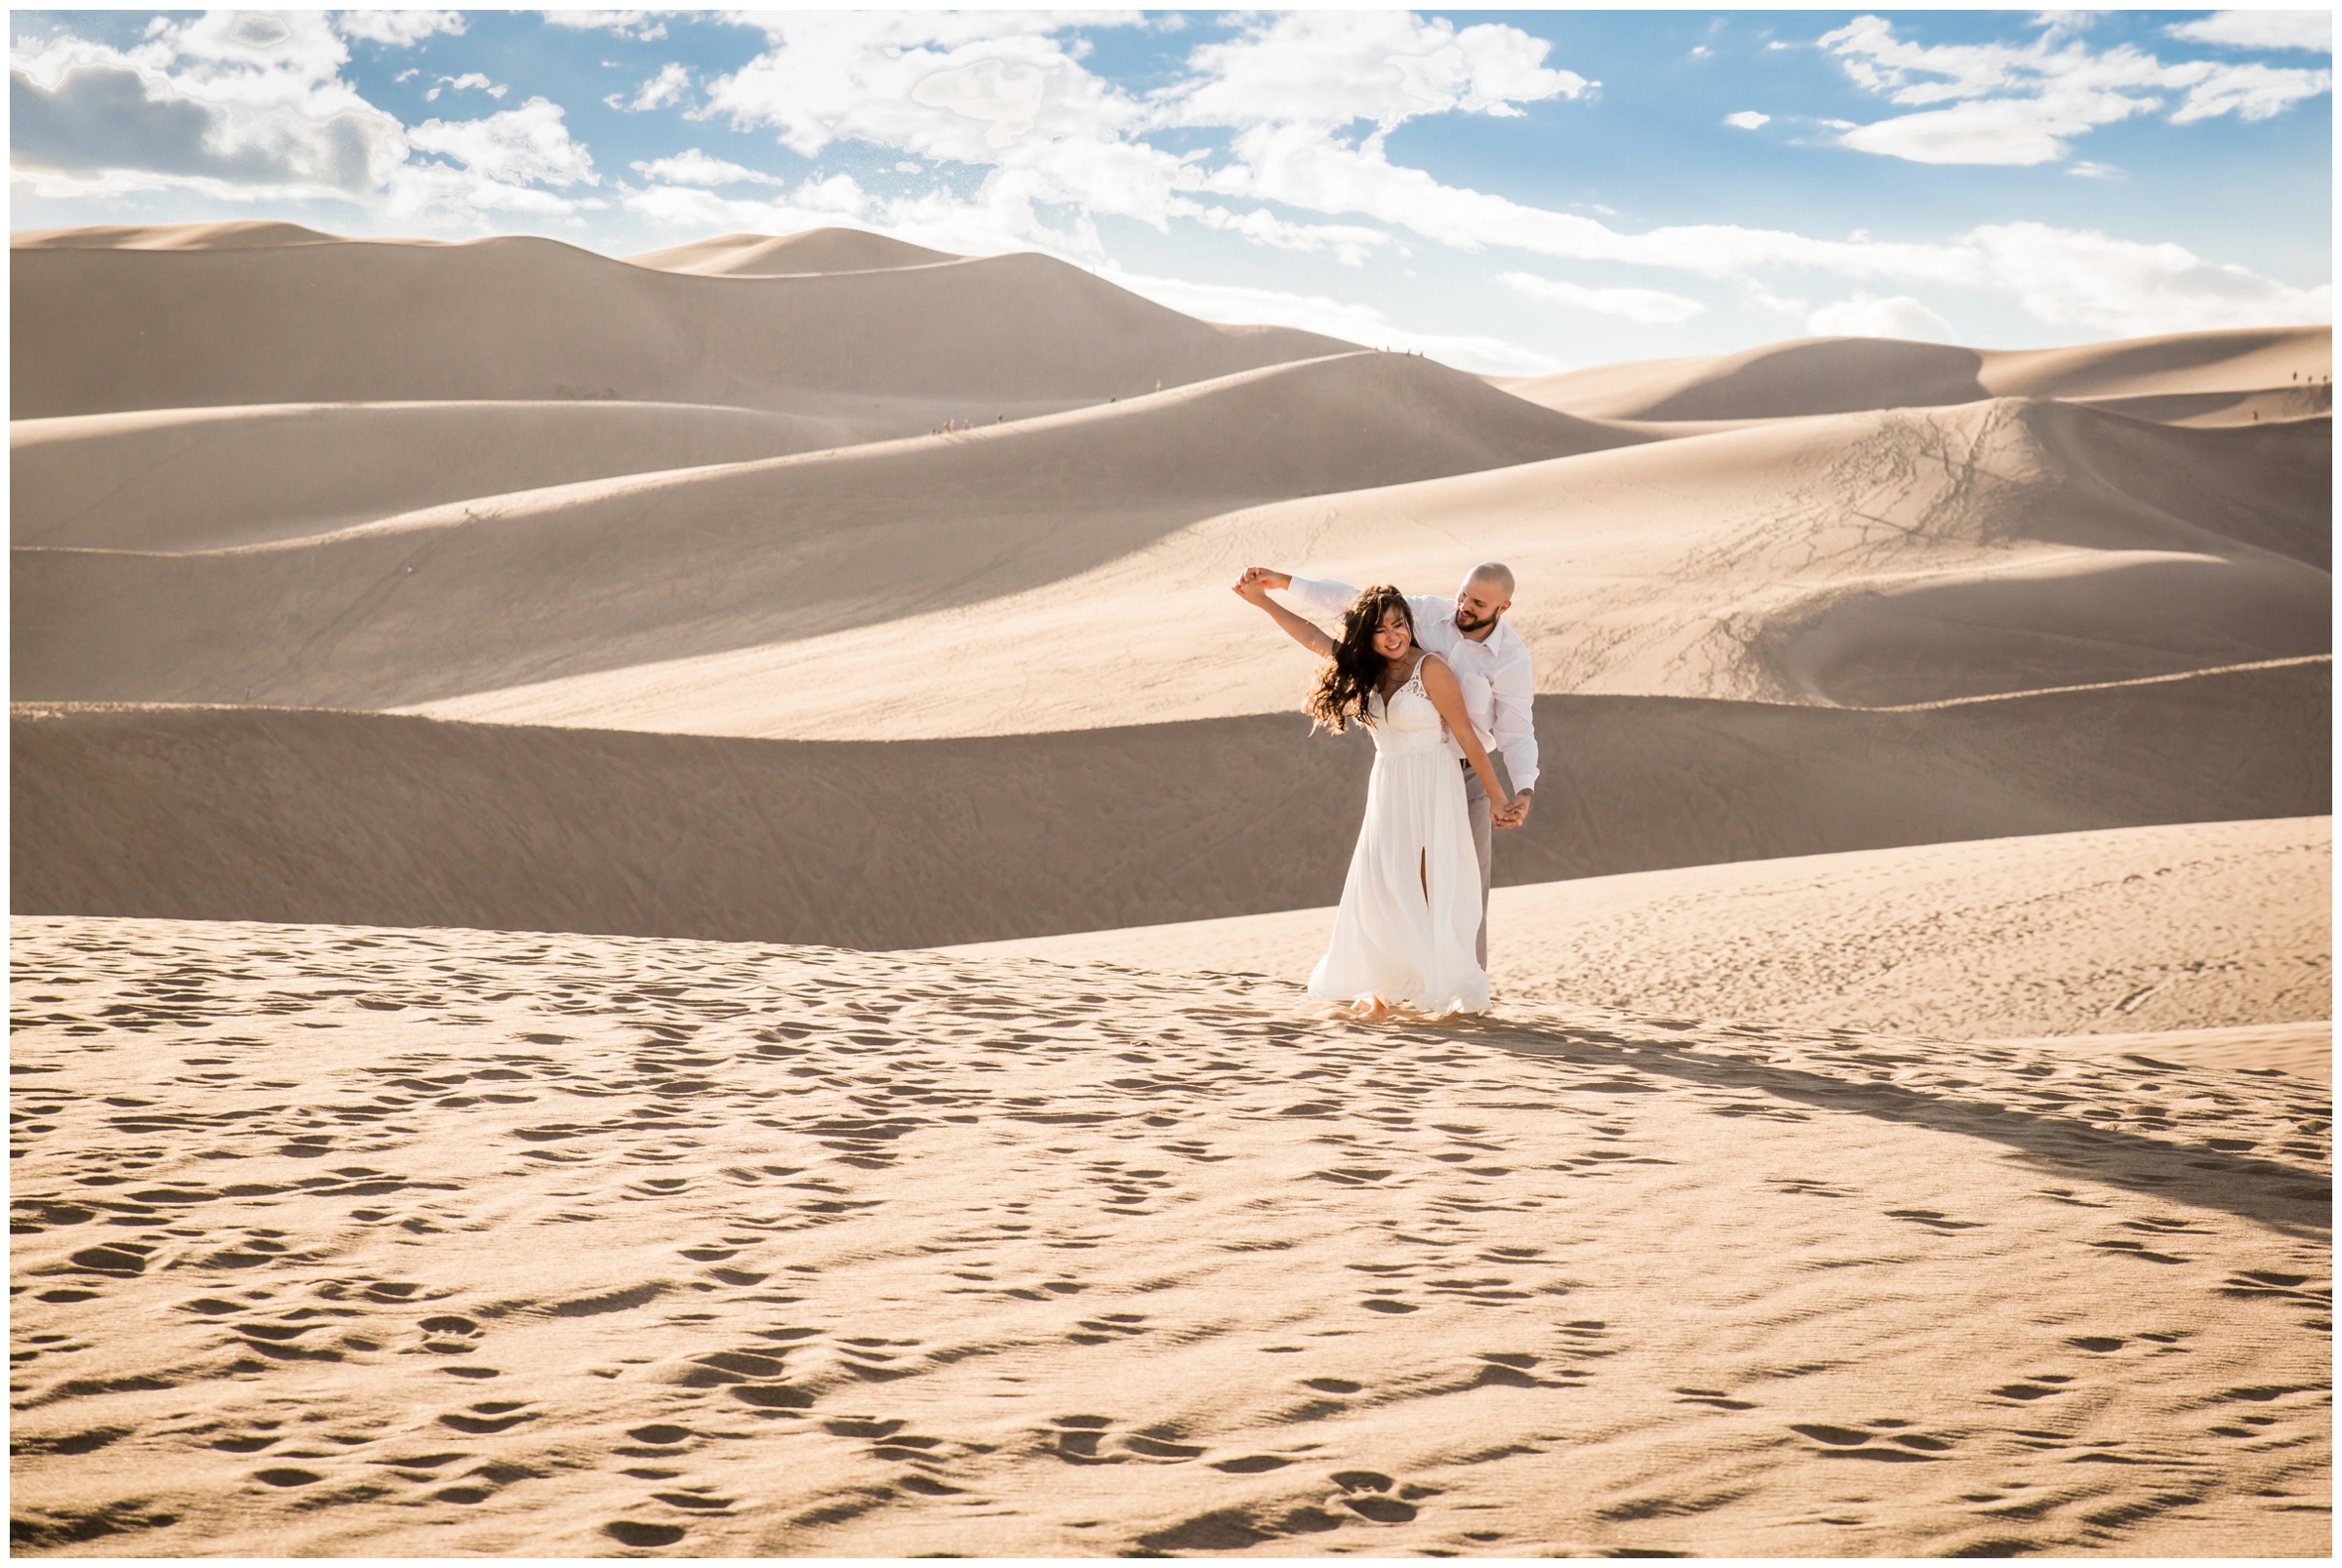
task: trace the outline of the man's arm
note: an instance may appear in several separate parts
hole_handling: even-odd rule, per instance
[[[1510,663],[1492,674],[1490,686],[1494,709],[1493,736],[1496,749],[1502,751],[1515,793],[1508,825],[1517,825],[1526,819],[1539,771],[1539,756],[1534,725],[1532,665],[1525,659]]]
[[[1354,586],[1333,580],[1313,580],[1267,568],[1248,567],[1238,587],[1257,582],[1271,589],[1288,592],[1308,609],[1327,617],[1340,617],[1355,598],[1358,590]]]

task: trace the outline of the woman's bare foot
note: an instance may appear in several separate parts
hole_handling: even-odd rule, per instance
[[[1390,1014],[1390,1005],[1377,995],[1360,998],[1353,1006],[1351,1015],[1353,1021],[1365,1023],[1380,1023]]]

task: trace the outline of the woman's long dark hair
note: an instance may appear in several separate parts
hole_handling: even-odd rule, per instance
[[[1386,613],[1395,606],[1413,636],[1414,624],[1411,609],[1397,587],[1384,584],[1368,587],[1359,594],[1346,614],[1336,644],[1304,704],[1305,711],[1335,733],[1343,733],[1351,720],[1371,724],[1368,697],[1379,687],[1388,663],[1372,644]]]

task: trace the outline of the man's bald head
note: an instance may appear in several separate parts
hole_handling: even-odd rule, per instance
[[[1500,618],[1510,605],[1514,588],[1514,579],[1509,569],[1500,563],[1486,562],[1476,567],[1467,576],[1457,596],[1454,623],[1457,630],[1475,641],[1484,641],[1493,631]]]
[[[1486,584],[1493,590],[1499,603],[1510,603],[1515,587],[1514,578],[1508,566],[1498,562],[1490,561],[1481,563],[1469,574],[1467,582]]]

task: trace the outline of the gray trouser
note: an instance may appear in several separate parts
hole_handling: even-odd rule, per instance
[[[1481,916],[1476,943],[1476,961],[1484,972],[1487,967],[1487,916],[1492,867],[1492,807],[1484,786],[1477,774],[1468,761],[1463,764],[1469,819],[1477,861],[1480,886]]]

